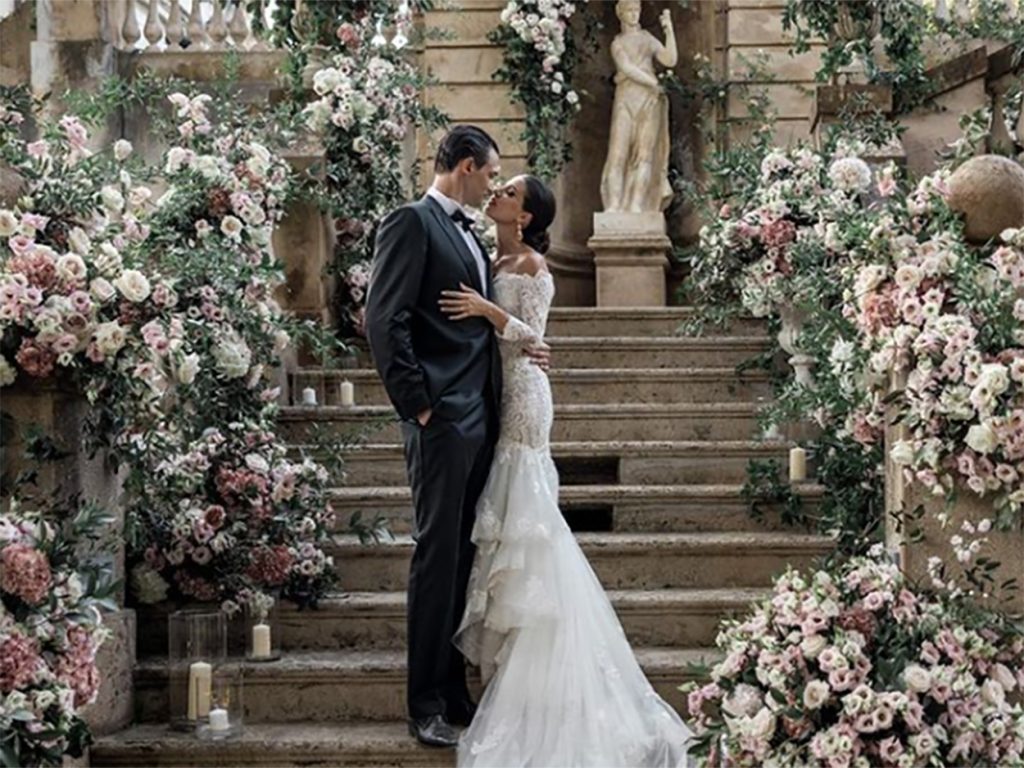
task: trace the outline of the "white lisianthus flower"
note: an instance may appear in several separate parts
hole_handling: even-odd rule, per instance
[[[827,702],[830,696],[830,690],[828,685],[825,681],[819,680],[812,680],[806,686],[803,693],[803,702],[805,707],[810,710],[817,710]]]
[[[732,717],[753,716],[762,706],[763,697],[757,687],[741,682],[723,702],[722,709]]]
[[[144,563],[140,563],[132,569],[130,579],[133,592],[142,603],[150,604],[160,602],[166,599],[169,585],[152,567]]]
[[[931,687],[931,675],[928,670],[921,666],[916,664],[910,664],[903,670],[903,680],[909,690],[919,693],[926,693]]]
[[[573,105],[577,105],[579,102],[579,96],[575,90],[570,90],[566,95],[566,101]]]
[[[191,385],[194,381],[200,368],[200,355],[193,353],[183,356],[177,367],[175,374],[178,382],[183,385]]]
[[[0,209],[0,237],[10,237],[18,230],[18,220],[11,210],[4,209]]]
[[[364,136],[357,136],[352,143],[352,150],[358,154],[365,154],[369,152],[371,148],[370,144]]]
[[[16,370],[8,361],[4,356],[0,355],[0,387],[4,387],[10,385],[15,381],[17,374]]]
[[[903,264],[896,270],[895,277],[895,281],[900,288],[906,291],[915,289],[920,283],[923,277],[921,270],[917,266],[910,264]]]
[[[972,425],[968,431],[965,441],[970,448],[981,454],[988,454],[994,451],[998,444],[998,439],[995,432],[987,423]]]
[[[995,680],[989,679],[982,684],[981,689],[982,699],[994,707],[1001,707],[1005,702],[1005,691],[1003,686]]]
[[[213,356],[219,370],[228,379],[239,378],[247,374],[250,366],[251,356],[251,351],[245,341],[236,334],[233,330],[222,335],[213,348]]]
[[[167,154],[165,166],[165,172],[173,174],[179,172],[181,168],[189,163],[191,158],[191,152],[181,147],[172,147]]]
[[[243,230],[243,224],[238,218],[232,215],[227,215],[222,220],[220,228],[223,234],[233,240],[237,241],[241,239],[241,234]]]
[[[210,155],[203,155],[196,158],[193,163],[194,169],[205,178],[212,181],[218,179],[221,175],[221,170],[220,163],[217,157]]]
[[[149,281],[144,274],[137,270],[130,269],[124,271],[120,276],[113,281],[113,284],[124,297],[130,301],[135,303],[139,303],[146,300],[149,296],[151,292],[151,287]]]
[[[120,324],[115,321],[98,324],[94,332],[94,339],[99,349],[104,355],[109,356],[115,355],[124,345],[127,339],[127,335],[125,330]]]
[[[105,242],[100,245],[100,252],[95,259],[95,265],[98,270],[105,275],[111,276],[115,276],[120,273],[122,266],[122,260],[120,254],[111,243]]]
[[[107,185],[101,189],[101,199],[105,208],[114,213],[121,212],[124,207],[124,198],[120,191],[113,186]]]
[[[69,233],[68,239],[72,249],[81,256],[87,256],[91,250],[92,244],[90,239],[84,230],[78,227],[73,227]]]
[[[827,639],[820,635],[812,635],[804,638],[801,642],[800,647],[805,657],[815,659],[827,645]]]
[[[133,150],[132,143],[124,139],[118,139],[113,146],[113,152],[116,160],[122,162],[130,156]]]
[[[269,463],[259,454],[252,453],[246,455],[244,458],[246,464],[249,469],[264,474],[269,473],[270,469]]]

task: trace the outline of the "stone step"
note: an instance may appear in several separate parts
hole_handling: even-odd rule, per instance
[[[550,372],[553,399],[557,403],[676,403],[748,401],[771,396],[771,383],[765,371],[751,371],[738,376],[734,368],[557,369]],[[293,374],[291,391],[295,403],[299,404],[302,391],[309,386],[317,393],[317,402],[326,405],[340,405],[340,384],[344,379],[353,382],[356,405],[386,405],[390,402],[377,372],[372,369],[302,369]]]
[[[594,441],[687,440],[711,441],[724,440],[750,440],[757,434],[756,403],[698,403],[694,404],[615,404],[555,405],[555,418],[551,439],[560,442]],[[319,406],[313,407],[287,406],[281,408],[279,417],[280,433],[283,440],[292,443],[310,442],[312,434],[318,429],[339,436],[352,437],[360,433],[373,442],[401,442],[401,431],[391,406]]]
[[[772,577],[783,572],[788,565],[799,568],[811,566],[814,559],[832,550],[832,541],[826,536],[789,532],[651,533],[600,533],[576,533],[577,539],[596,574],[606,589],[631,589],[760,587],[769,585]],[[328,548],[335,558],[341,587],[349,591],[396,591],[406,589],[413,542],[410,536],[402,535],[373,544],[362,544],[353,535],[338,535]]]
[[[90,750],[90,764],[96,768],[242,768],[261,766],[269,768],[323,766],[342,768],[376,768],[387,766],[402,768],[437,766],[455,766],[455,752],[422,746],[409,736],[405,719],[392,721],[308,722],[245,723],[241,734],[228,740],[212,741],[198,740],[194,734],[174,731],[162,724],[142,723],[108,736],[98,737]]]
[[[753,459],[786,461],[789,446],[785,443],[757,441],[606,441],[602,442],[555,442],[550,446],[563,485],[603,483],[660,484],[678,484],[742,483],[746,481],[748,462]],[[344,476],[336,480],[352,486],[385,486],[406,485],[408,481],[402,446],[398,443],[369,443],[344,450]],[[303,452],[316,456],[319,451],[314,445],[297,445],[291,447],[295,454]]]
[[[712,647],[722,618],[744,613],[752,604],[771,594],[770,589],[750,588],[728,589],[630,590],[612,590],[608,595],[633,646]],[[278,616],[281,647],[290,650],[404,648],[406,640],[406,592],[358,592],[333,595],[320,601],[317,610],[300,611],[282,604]]]
[[[659,308],[609,308],[587,307],[553,307],[548,315],[547,334],[553,336],[599,337],[604,336],[672,336],[677,334],[684,323],[694,317],[694,309],[688,306]],[[748,317],[736,319],[725,329],[725,333],[764,333],[767,325],[764,320]],[[722,329],[716,329],[714,333],[722,333]]]
[[[752,519],[740,485],[637,485],[609,484],[605,485],[562,485],[559,490],[559,504],[574,530],[592,531],[611,530],[622,532],[643,531],[694,532],[769,530],[780,530],[785,527],[777,511],[765,515],[762,520]],[[411,492],[408,486],[352,486],[332,489],[331,499],[338,516],[338,528],[346,528],[351,516],[360,511],[364,517],[382,517],[387,520],[391,531],[405,533],[410,531],[413,517]],[[814,504],[823,492],[820,486],[799,484],[798,491],[808,504]]]
[[[406,710],[406,651],[398,649],[377,650],[341,650],[286,653],[279,661],[258,664],[228,661],[228,668],[243,663],[243,698],[246,723],[281,722],[339,722],[357,720],[392,720],[404,717]],[[715,649],[637,648],[634,653],[656,691],[679,711],[683,711],[685,697],[677,688],[694,677],[687,669],[688,664],[716,658],[719,654]],[[143,722],[167,721],[168,715],[167,674],[166,658],[142,658],[135,667],[136,718]],[[471,674],[471,692],[477,700],[480,694],[480,679]]]

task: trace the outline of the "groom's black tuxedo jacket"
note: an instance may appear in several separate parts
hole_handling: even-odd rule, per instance
[[[394,211],[382,221],[378,231],[366,306],[366,332],[376,366],[390,398],[401,418],[409,420],[430,407],[441,419],[456,421],[486,400],[496,409],[501,393],[501,363],[496,337],[489,321],[480,317],[454,321],[440,311],[441,290],[458,290],[462,281],[488,296],[492,295],[491,268],[487,258],[487,291],[481,286],[478,267],[458,227],[436,200],[427,196]]]

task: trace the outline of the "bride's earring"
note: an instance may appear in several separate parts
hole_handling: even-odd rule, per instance
[[[523,238],[522,223],[517,221],[517,238],[518,242],[522,242]]]

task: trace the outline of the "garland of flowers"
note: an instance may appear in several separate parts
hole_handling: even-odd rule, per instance
[[[100,681],[95,654],[109,633],[103,625],[100,609],[113,609],[114,580],[111,565],[98,565],[90,550],[113,521],[94,506],[42,510],[15,498],[0,519],[0,766],[61,765],[64,753],[78,758],[91,741],[88,727],[78,712],[97,697]]]
[[[728,620],[715,642],[726,657],[711,670],[711,683],[689,685],[689,710],[700,738],[694,751],[710,764],[804,766],[1024,765],[1024,708],[1016,696],[1024,684],[1024,637],[1003,616],[982,610],[960,598],[916,591],[877,546],[865,557],[855,557],[838,566],[806,574],[790,571],[775,581],[773,594],[742,620]]]
[[[572,157],[572,147],[568,132],[580,107],[580,96],[574,85],[574,75],[580,60],[581,48],[572,31],[571,19],[588,0],[510,0],[502,12],[499,26],[489,34],[488,40],[503,47],[503,66],[493,74],[495,78],[510,85],[513,98],[522,104],[525,111],[525,126],[521,138],[526,142],[530,167],[535,174],[552,180]],[[588,15],[585,19],[587,26],[585,38],[592,39],[597,20]]]
[[[0,263],[0,382],[8,384],[16,377],[43,378],[63,370],[74,376],[91,403],[91,436],[128,467],[126,524],[134,588],[139,599],[150,601],[167,596],[222,601],[228,610],[263,592],[278,592],[302,604],[313,603],[332,583],[331,561],[322,550],[334,518],[326,498],[327,472],[310,461],[288,462],[273,434],[278,390],[266,380],[292,330],[312,336],[315,331],[284,316],[271,296],[281,271],[270,250],[271,227],[282,215],[290,187],[289,171],[282,160],[256,139],[261,133],[249,117],[226,106],[215,118],[210,96],[176,92],[169,95],[178,142],[166,151],[156,179],[166,191],[158,198],[131,173],[132,146],[123,140],[100,154],[87,151],[88,131],[76,117],[66,116],[39,141],[26,142],[9,130],[4,137],[4,158],[23,177],[26,190],[15,209],[0,211],[0,226],[9,246]]]
[[[825,45],[816,79],[823,81],[833,78],[858,55],[864,60],[868,81],[892,85],[896,114],[906,113],[926,102],[933,92],[933,84],[927,74],[925,43],[943,36],[954,41],[999,40],[1013,45],[1013,60],[1018,63],[1024,53],[1024,18],[1011,14],[1005,0],[978,0],[969,19],[936,19],[932,8],[915,0],[788,0],[783,14],[783,28],[795,32],[793,50],[799,53],[809,51],[812,43],[824,39]],[[873,32],[881,37],[887,62],[876,61]],[[843,25],[850,28],[837,33]]]

